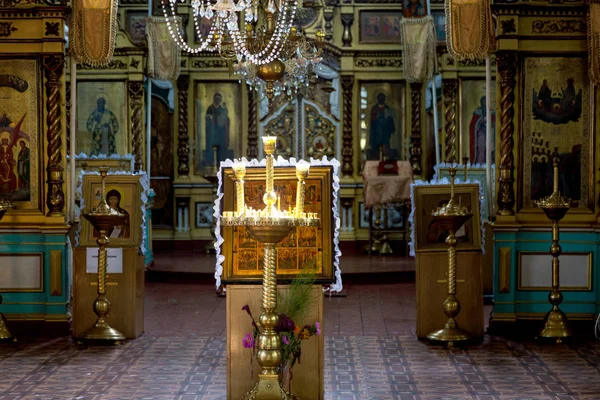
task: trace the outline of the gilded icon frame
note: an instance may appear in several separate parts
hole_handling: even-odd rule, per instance
[[[303,270],[302,262],[315,263],[316,269],[315,282],[322,284],[332,283],[335,279],[334,274],[334,257],[333,232],[335,224],[332,206],[334,188],[333,187],[332,166],[312,166],[306,181],[306,193],[305,212],[317,212],[321,224],[315,228],[298,227],[293,230],[289,237],[277,245],[277,273],[279,282],[290,282]],[[262,246],[251,239],[243,227],[221,226],[221,231],[224,241],[221,247],[221,254],[224,255],[222,282],[226,284],[239,283],[257,284],[262,282]],[[281,203],[285,206],[295,204],[297,179],[295,167],[275,167],[274,187],[277,192],[283,194]],[[264,191],[265,167],[252,167],[246,169],[245,184],[245,204],[254,204],[253,208],[258,209]],[[233,169],[229,167],[222,169],[223,192],[221,211],[233,211],[236,200]],[[249,267],[240,267],[239,260],[249,260]],[[286,264],[288,255],[292,258],[291,266]],[[311,236],[310,232],[314,232],[314,240]]]
[[[415,230],[415,248],[416,252],[437,250],[441,251],[445,251],[449,248],[445,242],[445,238],[440,238],[441,235],[436,235],[437,239],[433,241],[430,237],[430,233],[435,233],[435,228],[433,218],[431,215],[432,211],[439,206],[447,203],[450,198],[450,185],[414,185],[413,209],[414,213],[413,226]],[[479,188],[479,184],[455,184],[456,200],[466,207],[471,209],[472,217],[465,224],[468,240],[464,241],[457,235],[458,242],[457,247],[458,250],[476,250],[481,249],[482,242],[480,209]]]

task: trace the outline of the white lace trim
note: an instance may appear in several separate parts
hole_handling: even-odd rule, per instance
[[[142,171],[136,172],[134,173],[126,171],[108,171],[106,175],[117,175],[138,176],[142,187],[141,198],[141,209],[142,221],[141,225],[142,231],[140,247],[140,254],[146,255],[146,243],[145,243],[147,235],[146,212],[146,205],[148,200],[149,186],[148,180],[146,172]],[[100,173],[96,171],[91,171],[87,172],[82,170],[78,178],[77,191],[80,197],[80,206],[78,210],[76,208],[76,217],[80,218],[81,210],[85,209],[85,202],[82,191],[83,187],[84,175],[100,175]],[[81,221],[78,225],[75,237],[75,246],[79,247],[79,238],[82,226]],[[111,156],[108,158],[122,158],[124,157],[116,154],[116,157]],[[106,158],[104,155],[97,158]],[[132,160],[132,169],[133,167],[133,158]],[[78,159],[80,156],[76,156]]]
[[[340,186],[340,179],[339,175],[340,163],[337,159],[328,160],[325,156],[320,160],[310,159],[310,166],[333,166],[333,193],[332,208],[335,224],[333,240],[334,246],[334,270],[335,282],[323,290],[330,292],[340,292],[343,288],[340,265],[341,250],[339,248],[339,242],[340,220],[338,204],[338,194]],[[233,166],[234,161],[228,159],[220,163],[220,170],[218,176],[218,183],[217,196],[214,203],[214,212],[213,217],[216,221],[215,233],[216,239],[215,245],[216,255],[215,277],[217,290],[221,285],[221,277],[223,270],[223,263],[225,258],[220,252],[221,245],[224,241],[220,231],[221,226],[220,221],[221,212],[220,205],[223,197],[222,186],[222,172],[223,168]],[[249,161],[243,157],[241,161],[247,167],[266,167],[266,159],[259,160],[253,159]],[[279,156],[274,162],[274,166],[295,166],[297,162],[295,158],[285,159]]]
[[[409,254],[411,257],[415,257],[415,245],[416,243],[415,238],[414,217],[416,209],[414,198],[414,186],[441,185],[449,185],[450,181],[447,177],[440,180],[423,181],[419,180],[411,184],[411,211],[408,222],[412,228],[410,233]],[[455,184],[477,184],[479,192],[480,210],[481,240],[481,246],[482,254],[485,254],[485,240],[484,217],[484,205],[485,199],[483,191],[483,186],[479,180],[472,180],[468,179],[464,182],[459,178],[455,178]]]

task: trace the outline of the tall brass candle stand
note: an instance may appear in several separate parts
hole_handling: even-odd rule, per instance
[[[224,212],[221,221],[224,226],[245,226],[251,236],[258,241],[264,244],[264,257],[262,303],[262,313],[259,318],[263,330],[257,341],[257,360],[261,368],[258,384],[249,392],[242,399],[251,400],[257,399],[266,400],[296,399],[284,390],[279,383],[277,370],[282,360],[280,336],[275,330],[278,323],[277,304],[276,253],[275,245],[287,237],[296,226],[316,226],[320,223],[316,213],[307,213],[303,212],[304,192],[304,181],[308,175],[310,163],[299,162],[295,170],[300,182],[298,186],[299,193],[295,210],[289,211],[282,211],[275,207],[278,197],[274,189],[274,178],[273,155],[276,145],[276,137],[263,137],[263,143],[266,156],[266,192],[263,197],[265,208],[261,210],[254,210],[244,205],[237,205],[238,211],[241,207],[243,212]],[[233,168],[236,179],[240,183],[237,187],[237,193],[243,194],[243,178],[246,170],[240,164],[236,163]]]
[[[457,268],[456,257],[456,248],[457,240],[454,233],[472,217],[472,213],[464,207],[456,203],[455,196],[455,180],[456,170],[453,166],[449,171],[451,179],[450,188],[450,200],[446,205],[437,209],[432,212],[433,219],[444,229],[448,230],[449,234],[446,240],[448,247],[448,293],[443,305],[444,312],[448,318],[444,328],[431,333],[426,337],[430,340],[436,342],[444,342],[451,346],[455,343],[466,341],[472,338],[472,335],[460,329],[457,324],[455,319],[460,311],[460,304],[456,296],[456,272]]]
[[[556,343],[561,343],[563,338],[571,337],[571,332],[568,326],[567,317],[559,307],[563,300],[563,296],[559,288],[560,284],[559,269],[559,256],[562,250],[559,244],[559,222],[566,214],[570,208],[570,200],[562,197],[558,188],[558,168],[560,160],[555,150],[553,161],[554,183],[553,193],[549,196],[536,203],[552,222],[552,244],[550,248],[550,252],[553,257],[552,262],[552,291],[549,293],[548,298],[552,308],[547,314],[545,318],[544,326],[538,337],[543,338],[556,338]]]
[[[7,327],[5,318],[4,314],[0,312],[0,341],[10,341],[15,339]],[[14,207],[12,203],[5,201],[0,201],[0,220],[2,219],[6,212]],[[0,294],[0,305],[2,302],[2,297]]]
[[[123,225],[126,220],[126,216],[109,207],[106,201],[106,178],[108,167],[99,168],[101,176],[101,198],[98,206],[88,213],[84,212],[83,215],[93,226],[99,233],[97,243],[99,247],[98,254],[98,288],[97,292],[98,296],[95,301],[93,307],[94,311],[98,318],[94,325],[84,332],[78,339],[82,341],[112,341],[118,343],[126,338],[123,334],[110,326],[106,320],[110,311],[110,303],[106,297],[106,276],[108,263],[107,260],[107,247],[109,243],[108,237],[110,230],[116,226]]]

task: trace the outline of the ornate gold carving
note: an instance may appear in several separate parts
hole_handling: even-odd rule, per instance
[[[445,112],[445,132],[446,136],[445,141],[445,163],[454,163],[456,159],[456,103],[458,87],[458,81],[455,79],[442,80],[442,89],[444,98]]]
[[[66,110],[66,121],[70,121],[71,103],[71,82],[69,81],[70,82],[66,82],[66,92],[65,90],[66,96],[65,108]],[[70,122],[66,123],[66,142],[67,140],[66,153],[69,157],[70,155],[70,140],[71,136],[70,127]]]
[[[343,32],[342,37],[343,47],[351,47],[353,38],[352,37],[351,27],[354,21],[354,14],[342,14],[341,19],[343,26]]]
[[[189,152],[188,141],[189,141],[187,120],[188,108],[188,99],[189,75],[180,75],[177,80],[179,117],[178,124],[179,128],[177,153],[178,157],[178,174],[181,176],[187,176],[189,173]]]
[[[132,144],[132,152],[134,156],[134,170],[138,171],[142,170],[143,144],[144,125],[143,116],[143,102],[144,88],[142,82],[138,81],[131,81],[128,86],[130,100],[131,120]]]
[[[515,19],[509,19],[507,20],[502,20],[501,23],[502,34],[516,33],[516,26]]]
[[[504,247],[499,249],[499,268],[498,285],[498,289],[500,293],[510,293],[510,289],[511,281],[510,283],[511,263],[511,247]]]
[[[248,88],[247,92],[248,100],[248,142],[247,155],[250,159],[258,157],[258,145],[257,122],[257,97],[252,89]]]
[[[293,157],[296,150],[296,132],[300,132],[297,128],[296,108],[294,103],[289,102],[277,111],[274,116],[264,127],[264,136],[276,136],[278,139],[277,148],[275,151],[275,155],[287,158]]]
[[[112,60],[107,64],[102,66],[98,65],[93,67],[85,64],[78,64],[78,69],[83,70],[116,70],[114,69],[127,70],[129,65],[125,62],[121,60]]]
[[[353,148],[352,144],[353,138],[353,128],[352,123],[353,117],[352,112],[353,100],[353,93],[354,77],[350,75],[344,75],[341,77],[341,81],[343,96],[343,123],[342,146],[342,170],[343,176],[353,176],[353,167],[352,163],[353,155]]]
[[[401,58],[397,59],[376,59],[370,58],[372,59],[355,59],[355,67],[367,67],[371,68],[376,67],[389,67],[400,68],[403,66],[403,62]]]
[[[304,135],[306,138],[306,153],[307,157],[311,157],[317,159],[322,159],[323,155],[329,158],[335,157],[335,151],[337,147],[336,139],[337,135],[337,128],[327,116],[320,113],[318,109],[310,105],[304,104]]]
[[[192,63],[192,68],[225,68],[229,66],[229,64],[227,60],[221,59],[209,59],[207,60],[193,60]]]
[[[62,250],[50,250],[50,292],[51,296],[62,296]]]
[[[141,60],[138,60],[134,58],[132,58],[130,62],[130,66],[135,69],[137,69],[139,65]]]
[[[331,42],[333,38],[333,27],[334,7],[325,7],[323,13],[323,17],[325,21],[325,38],[327,42]]]
[[[13,27],[13,23],[11,22],[0,22],[0,37],[7,37],[11,35],[13,31],[17,31],[17,28]]]
[[[414,82],[410,84],[411,90],[411,109],[412,117],[411,138],[410,160],[414,175],[420,176],[422,172],[421,162],[422,158],[421,139],[421,101],[422,83],[418,82]]]
[[[541,34],[554,33],[587,33],[587,28],[585,20],[536,20],[532,22],[532,32]]]
[[[60,29],[60,23],[58,22],[45,22],[45,36],[49,36],[51,35],[56,36],[60,36],[59,27]]]
[[[498,198],[497,200],[499,208],[498,215],[514,215],[515,198],[513,185],[514,181],[514,156],[513,154],[514,142],[513,136],[514,132],[514,108],[515,94],[514,94],[516,83],[515,77],[517,70],[517,65],[518,57],[516,52],[499,52],[497,55],[498,71],[500,76],[501,98],[500,139],[501,137],[500,154],[500,166],[499,164],[500,175],[498,180],[499,184]]]
[[[47,115],[46,119],[47,129],[46,140],[47,138],[47,168],[48,178],[47,182],[48,186],[47,195],[48,216],[63,216],[64,200],[63,184],[62,147],[61,133],[62,129],[61,120],[61,86],[60,79],[63,73],[64,56],[61,54],[44,56],[44,70],[46,81],[45,85],[46,91],[46,107]]]

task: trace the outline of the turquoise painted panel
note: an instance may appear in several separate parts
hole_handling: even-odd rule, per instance
[[[518,289],[518,276],[519,252],[549,253],[551,243],[551,232],[545,232],[516,231],[517,232],[495,232],[494,243],[494,298],[495,304],[494,313],[546,313],[551,307],[548,301],[549,290],[536,290]],[[567,313],[598,313],[600,309],[600,247],[600,235],[593,232],[562,232],[560,236],[560,243],[563,253],[592,253],[592,289],[588,291],[563,291],[564,300],[560,308]],[[510,293],[499,293],[499,273],[498,269],[500,248],[511,248],[511,278]],[[569,273],[569,263],[563,262],[560,266],[560,275],[564,276]]]
[[[70,295],[70,286],[68,270],[68,253],[69,249],[66,235],[62,234],[12,233],[8,234],[0,234],[0,253],[7,254],[30,253],[43,253],[43,292],[20,292],[2,293],[3,303],[0,307],[0,311],[6,314],[31,314],[51,316],[63,316],[67,314],[67,308]],[[50,254],[51,250],[60,250],[62,254],[61,264],[62,292],[60,296],[52,296],[50,292]]]

